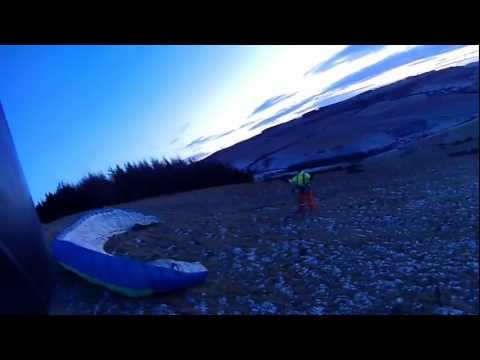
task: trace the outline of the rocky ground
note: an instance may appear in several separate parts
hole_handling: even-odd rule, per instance
[[[433,314],[479,314],[478,235],[478,152],[472,151],[478,144],[478,121],[474,127],[470,126],[454,133],[425,140],[421,145],[362,163],[362,172],[338,172],[315,176],[314,189],[317,199],[317,209],[307,217],[293,216],[294,202],[287,184],[281,181],[214,188],[145,200],[120,206],[159,216],[159,224],[111,238],[105,248],[108,252],[144,260],[163,258],[202,262],[209,270],[209,277],[205,283],[197,287],[167,294],[138,299],[129,299],[92,285],[63,270],[59,270],[59,282],[51,313],[104,314]],[[73,217],[45,226],[49,239],[68,223]],[[453,152],[461,152],[465,155],[449,156]],[[475,136],[466,141],[472,130]]]

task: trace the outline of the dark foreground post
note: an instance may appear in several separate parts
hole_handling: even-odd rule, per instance
[[[12,139],[0,103],[0,315],[17,314],[47,314],[53,289],[53,264],[44,242],[40,224],[18,160]]]

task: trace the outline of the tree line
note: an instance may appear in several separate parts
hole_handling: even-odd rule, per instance
[[[148,162],[144,160],[137,163],[128,162],[123,166],[117,166],[108,170],[108,174],[98,173],[89,173],[76,184],[60,183],[55,192],[46,194],[45,198],[36,205],[37,214],[43,223],[47,223],[64,216],[83,211],[159,195],[170,194],[192,190],[218,186],[252,181],[252,174],[248,172],[239,170],[223,163],[210,161],[199,161],[176,159],[165,159],[161,161],[153,159]]]

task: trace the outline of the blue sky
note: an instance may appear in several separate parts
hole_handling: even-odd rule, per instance
[[[446,66],[459,65],[478,60],[478,46],[386,46],[382,45],[354,46],[341,45],[317,46],[0,46],[0,97],[33,198],[38,202],[47,191],[54,191],[59,181],[76,182],[88,172],[106,171],[109,166],[154,157],[200,157],[255,135],[269,127],[292,119],[317,107],[345,99],[359,93],[406,77]]]

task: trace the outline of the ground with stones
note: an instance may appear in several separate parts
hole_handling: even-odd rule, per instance
[[[293,215],[294,199],[288,184],[279,180],[265,183],[235,185],[149,199],[117,206],[160,217],[159,224],[111,238],[105,246],[106,251],[147,261],[162,258],[202,262],[210,271],[205,283],[194,288],[137,299],[129,299],[88,283],[61,269],[51,313],[100,314],[449,314],[478,314],[478,151],[470,151],[478,145],[478,122],[459,131],[425,140],[420,144],[401,151],[394,151],[361,164],[362,172],[335,172],[315,176],[313,188],[317,199],[317,210],[305,217]],[[49,240],[77,216],[72,216],[44,226]],[[451,157],[447,154],[464,151],[464,155]]]

